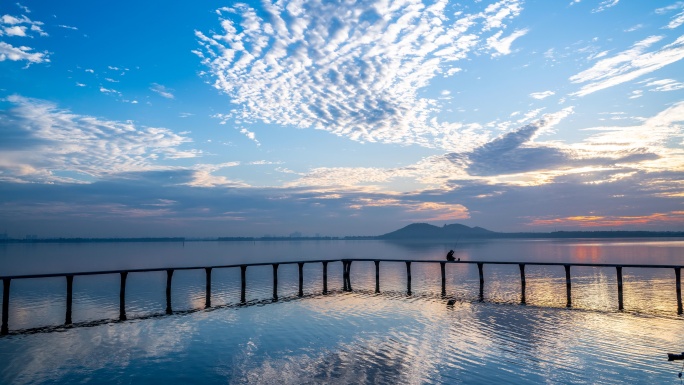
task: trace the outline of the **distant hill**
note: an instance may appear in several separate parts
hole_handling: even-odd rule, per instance
[[[550,238],[554,239],[563,238],[643,238],[666,237],[684,237],[684,232],[652,231],[558,231],[547,233],[534,232],[526,233],[505,233],[492,231],[479,227],[470,227],[460,224],[455,224],[445,225],[441,227],[432,225],[425,223],[414,223],[392,232],[377,237],[376,239],[393,240],[424,240],[447,239],[451,240],[479,238]]]
[[[479,227],[470,227],[460,224],[455,224],[445,225],[441,227],[436,226],[425,223],[415,223],[395,231],[379,236],[378,239],[392,239],[396,240],[400,239],[404,240],[409,239],[446,239],[469,238],[481,238],[496,237],[498,233]]]

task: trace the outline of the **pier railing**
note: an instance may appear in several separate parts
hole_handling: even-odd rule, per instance
[[[351,264],[356,261],[361,262],[375,262],[375,292],[380,293],[380,263],[406,263],[407,294],[411,295],[411,265],[415,263],[439,263],[441,268],[441,294],[446,297],[446,266],[452,264],[476,264],[479,272],[479,300],[484,301],[484,265],[519,265],[521,284],[520,304],[526,304],[526,282],[525,269],[526,265],[539,266],[563,266],[565,271],[567,307],[572,307],[571,282],[571,267],[615,268],[617,276],[618,310],[624,310],[623,283],[623,268],[643,268],[674,269],[677,305],[677,314],[682,314],[681,275],[681,265],[616,264],[533,262],[494,261],[461,261],[378,259],[334,259],[332,260],[315,260],[271,262],[193,267],[151,268],[101,271],[4,276],[0,276],[3,283],[2,321],[0,329],[0,335],[6,335],[10,332],[8,324],[11,280],[44,278],[65,277],[67,282],[65,325],[72,325],[72,312],[73,282],[75,277],[80,276],[120,274],[119,321],[126,321],[126,282],[128,274],[165,271],[167,275],[166,286],[166,314],[172,314],[171,292],[173,273],[177,270],[206,270],[205,308],[211,308],[211,278],[212,270],[217,269],[240,268],[241,274],[241,287],[240,302],[245,304],[247,287],[246,272],[248,267],[271,265],[273,270],[273,299],[278,300],[278,269],[280,265],[298,264],[299,289],[298,295],[303,297],[303,268],[305,264],[322,264],[323,273],[322,280],[322,294],[328,294],[328,263],[342,262],[343,272],[343,291],[352,291],[351,280]]]

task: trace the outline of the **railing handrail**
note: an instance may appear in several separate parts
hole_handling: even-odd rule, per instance
[[[411,296],[411,263],[439,263],[441,271],[441,288],[442,296],[446,296],[446,279],[445,270],[447,264],[474,264],[478,267],[480,287],[479,294],[480,301],[483,301],[484,282],[483,265],[518,265],[520,270],[521,292],[521,304],[526,304],[526,282],[525,269],[526,265],[539,266],[563,266],[565,271],[567,307],[572,307],[571,284],[571,276],[570,271],[572,266],[605,268],[609,267],[616,268],[618,295],[618,310],[624,309],[622,268],[666,268],[675,270],[675,278],[677,302],[677,313],[681,315],[683,311],[681,289],[681,269],[684,265],[620,264],[570,262],[496,261],[459,260],[455,261],[416,259],[339,258],[332,259],[246,263],[225,265],[178,267],[127,269],[65,273],[33,274],[29,275],[0,276],[3,286],[2,312],[1,316],[0,335],[7,335],[9,331],[8,323],[9,315],[9,294],[11,281],[17,279],[66,277],[67,285],[65,325],[72,324],[73,281],[75,276],[120,274],[120,313],[119,320],[123,321],[127,320],[125,303],[126,293],[126,281],[129,273],[135,273],[165,271],[167,275],[166,286],[166,314],[173,314],[171,298],[171,289],[173,273],[177,270],[206,270],[205,308],[211,307],[211,273],[213,269],[232,268],[240,267],[241,277],[240,303],[246,303],[246,272],[248,267],[272,265],[273,271],[273,299],[278,300],[278,269],[279,265],[297,264],[299,268],[299,296],[303,297],[303,266],[308,263],[323,263],[323,293],[327,294],[327,265],[331,262],[343,262],[343,291],[351,291],[351,263],[356,262],[375,262],[376,293],[380,293],[380,262],[406,263],[407,293]]]
[[[298,264],[351,261],[352,262],[373,262],[378,261],[382,262],[425,263],[470,264],[509,265],[559,266],[597,267],[624,268],[665,268],[669,269],[684,268],[684,264],[680,265],[640,264],[621,264],[599,263],[569,262],[546,262],[524,261],[501,261],[479,260],[469,260],[455,261],[416,259],[390,259],[368,258],[339,258],[337,259],[303,260],[295,261],[287,261],[244,263],[225,265],[167,267],[159,268],[140,268],[94,271],[89,271],[62,273],[29,274],[5,276],[0,276],[0,280],[7,279],[22,279],[45,278],[76,276],[101,275],[127,273],[157,272],[171,270],[193,270],[233,268],[244,266],[250,267],[259,266]]]

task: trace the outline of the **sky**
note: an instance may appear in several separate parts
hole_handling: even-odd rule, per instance
[[[302,234],[327,236],[380,235],[419,221],[438,225],[457,223],[500,231],[614,230],[684,230],[684,1],[592,0],[538,1],[338,0],[157,2],[27,1],[0,3],[0,232],[19,239],[31,234],[41,237],[250,236]]]

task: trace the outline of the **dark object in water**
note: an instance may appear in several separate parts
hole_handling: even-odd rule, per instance
[[[447,261],[453,261],[455,260],[454,255],[454,250],[450,250],[447,255],[446,257]]]
[[[668,353],[668,361],[683,360],[684,360],[684,352],[680,353],[682,354],[674,354]]]

